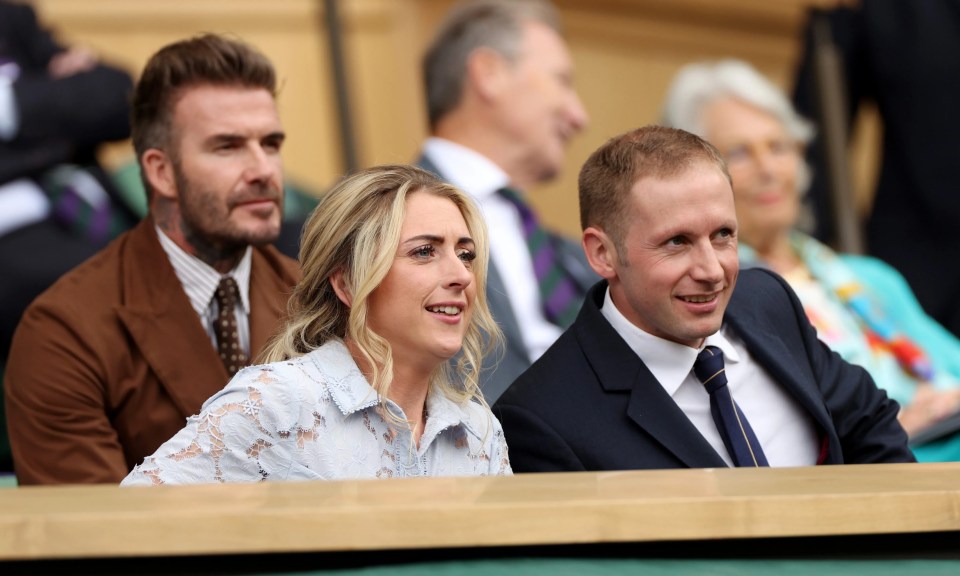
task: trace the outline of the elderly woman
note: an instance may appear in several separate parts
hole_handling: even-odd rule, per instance
[[[698,134],[713,143],[726,157],[734,188],[742,265],[767,266],[784,276],[798,294],[821,339],[850,362],[864,366],[879,385],[903,406],[899,419],[909,434],[917,434],[960,408],[960,342],[923,312],[901,276],[895,270],[874,258],[838,254],[795,228],[801,213],[801,195],[809,183],[809,171],[801,155],[812,134],[811,126],[796,113],[782,91],[743,61],[729,60],[689,65],[678,73],[668,93],[663,123]],[[919,460],[960,460],[960,438],[954,437],[914,449]]]
[[[287,323],[264,352],[264,364],[243,369],[188,422],[187,426],[132,471],[122,485],[260,481],[267,480],[377,478],[438,475],[511,474],[503,432],[477,387],[482,354],[499,333],[488,311],[485,293],[488,253],[485,225],[475,205],[461,192],[415,166],[381,166],[348,177],[327,193],[304,226],[300,257],[304,278],[291,295]],[[462,351],[454,366],[447,362]]]

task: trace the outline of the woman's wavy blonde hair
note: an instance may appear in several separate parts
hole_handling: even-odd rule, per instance
[[[287,318],[282,329],[269,342],[260,358],[261,362],[276,362],[303,355],[334,339],[350,338],[373,370],[371,384],[384,400],[394,374],[391,345],[367,325],[368,299],[385,278],[395,259],[406,211],[406,198],[413,193],[426,193],[451,200],[458,208],[474,241],[477,256],[472,265],[476,292],[471,319],[465,334],[461,351],[454,364],[455,382],[449,363],[443,362],[431,379],[449,399],[459,403],[474,398],[485,405],[478,383],[483,356],[499,344],[501,335],[489,311],[485,290],[489,253],[486,226],[475,204],[461,191],[422,169],[407,165],[384,165],[367,169],[346,177],[325,195],[307,220],[302,231],[300,256],[303,278],[295,288],[289,301]],[[337,272],[342,272],[343,285],[352,297],[352,306],[345,305],[335,293],[331,280]]]

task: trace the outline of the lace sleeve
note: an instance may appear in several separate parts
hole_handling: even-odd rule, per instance
[[[508,448],[502,428],[498,420],[491,414],[491,418],[493,423],[492,430],[492,434],[490,468],[490,474],[504,476],[513,474],[509,459]]]
[[[271,413],[275,408],[273,401],[264,403],[265,387],[280,387],[277,377],[269,367],[257,366],[240,371],[225,389],[206,402],[200,414],[189,418],[185,427],[130,473],[120,485],[192,484],[222,482],[255,482],[264,480],[270,473],[262,464],[261,452],[284,443],[284,439],[269,422],[278,420]],[[277,464],[278,451],[274,449],[270,460]]]

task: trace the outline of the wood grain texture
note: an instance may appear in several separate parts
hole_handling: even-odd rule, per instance
[[[960,531],[960,463],[769,469],[715,469],[522,475],[510,478],[444,478],[143,488],[122,488],[110,486],[36,487],[0,490],[0,560],[340,551],[594,543]]]

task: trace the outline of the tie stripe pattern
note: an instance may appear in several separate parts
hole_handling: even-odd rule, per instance
[[[704,386],[710,397],[711,413],[725,446],[735,465],[739,467],[754,467],[769,466],[759,442],[744,414],[735,403],[730,392],[725,372],[723,354],[721,350],[714,346],[707,346],[698,356],[694,366],[694,373]]]
[[[235,311],[239,298],[239,290],[236,281],[231,277],[223,277],[218,285],[214,298],[218,306],[218,310],[214,328],[218,353],[229,375],[233,376],[238,370],[249,363],[249,359],[240,344]]]
[[[549,234],[540,224],[536,215],[517,191],[509,188],[501,188],[498,193],[516,207],[520,216],[525,240],[531,256],[543,306],[545,315],[549,321],[563,328],[569,327],[575,319],[580,307],[576,285],[561,263]]]
[[[77,166],[65,165],[45,173],[42,183],[51,200],[53,218],[76,234],[98,244],[103,243],[119,235],[133,224],[123,212],[112,207],[109,196],[98,181],[89,173]]]

